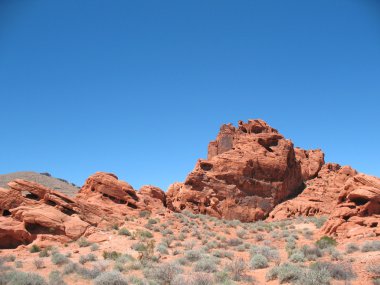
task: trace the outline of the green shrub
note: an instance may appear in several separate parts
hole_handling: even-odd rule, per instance
[[[60,265],[64,264],[68,262],[68,258],[64,255],[60,253],[56,252],[54,252],[51,257],[51,260],[53,264]]]
[[[95,243],[93,243],[90,247],[91,251],[97,251],[99,249],[99,245]]]
[[[114,251],[103,251],[102,255],[104,259],[108,259],[115,260],[119,258],[120,256],[121,258],[121,253]]]
[[[314,270],[309,269],[302,271],[302,272],[299,279],[297,280],[296,284],[299,285],[330,285],[330,282],[331,278],[330,274],[326,269]]]
[[[156,249],[159,253],[164,254],[169,254],[167,246],[164,244],[160,243],[160,245],[159,243]]]
[[[120,235],[131,236],[131,235],[130,231],[126,228],[122,227],[124,228],[119,229],[118,234]]]
[[[185,257],[188,261],[193,262],[197,261],[201,258],[203,253],[201,251],[197,250],[188,250],[190,251],[186,251],[184,257],[185,255]]]
[[[15,272],[11,272],[6,275],[7,285],[47,285],[47,283],[44,279],[44,278],[39,275],[34,273],[25,272],[13,271]]]
[[[32,253],[40,252],[41,250],[39,246],[35,244],[33,244],[29,251]]]
[[[285,263],[278,266],[276,266],[269,270],[269,271],[266,276],[266,280],[268,281],[278,279],[280,283],[293,282],[297,281],[301,276],[302,269],[298,266],[290,263]]]
[[[238,259],[236,259],[227,264],[226,269],[230,274],[232,280],[236,281],[240,281],[244,279],[245,278],[245,274],[247,267],[247,265],[244,259],[240,258]]]
[[[80,238],[79,238],[77,242],[80,248],[81,247],[87,247],[91,245],[91,244],[86,238],[82,237]]]
[[[105,272],[101,273],[98,277],[95,278],[94,283],[96,285],[128,285],[128,283],[124,276],[119,272],[117,271],[113,271],[109,272]]]
[[[215,258],[206,257],[208,258],[203,258],[196,262],[194,269],[195,272],[203,272],[212,273],[217,271],[216,262],[214,259]]]
[[[355,279],[356,275],[353,271],[351,264],[347,263],[341,263],[321,262],[317,262],[311,265],[311,269],[316,270],[320,270],[325,269],[330,273],[331,277],[337,280],[350,280]]]
[[[299,251],[295,251],[294,254],[293,252],[289,258],[290,261],[296,263],[300,262],[304,262],[305,258],[304,254],[303,253]]]
[[[316,243],[316,246],[321,249],[325,249],[331,247],[335,247],[337,245],[337,241],[336,240],[332,238],[327,236],[323,236],[323,237],[319,239]]]
[[[353,243],[348,243],[346,246],[346,253],[351,253],[355,252],[359,250],[359,246]]]
[[[51,271],[49,275],[49,285],[66,285],[66,284],[62,277],[60,272],[58,271]]]
[[[250,261],[250,267],[253,269],[258,269],[267,268],[268,266],[268,259],[264,256],[260,254],[257,254],[253,256]]]
[[[149,279],[152,279],[159,284],[162,285],[172,284],[172,283],[175,279],[177,275],[181,274],[183,271],[179,264],[175,263],[166,263],[153,267],[155,268],[145,270],[144,273]]]
[[[139,214],[139,217],[142,218],[146,218],[150,216],[151,214],[151,212],[146,210],[143,211],[142,210]]]
[[[367,241],[369,242],[365,242],[362,246],[361,251],[364,252],[380,251],[380,241]]]
[[[91,261],[95,261],[97,260],[97,256],[91,253],[88,253],[90,254],[80,256],[79,263],[84,264]]]

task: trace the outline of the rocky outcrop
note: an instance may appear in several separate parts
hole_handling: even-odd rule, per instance
[[[113,174],[99,172],[89,177],[79,193],[75,198],[71,198],[61,193],[34,182],[18,179],[8,183],[9,189],[0,188],[0,210],[2,214],[0,222],[0,248],[14,248],[22,244],[28,244],[35,240],[43,241],[52,240],[65,242],[76,239],[88,232],[94,234],[94,226],[99,228],[122,223],[127,215],[137,215],[141,210],[157,211],[164,208],[165,202],[165,193],[159,188],[152,186],[144,186],[138,193],[128,183],[121,181]]]
[[[253,221],[265,218],[274,206],[288,198],[297,194],[302,190],[304,179],[316,175],[323,163],[323,153],[319,151],[295,151],[292,142],[286,139],[274,129],[261,120],[249,120],[247,124],[240,121],[237,128],[230,124],[222,126],[216,140],[208,145],[208,160],[199,160],[194,169],[188,176],[184,183],[177,183],[170,186],[167,193],[167,206],[174,211],[181,211],[186,209],[196,213],[207,214],[226,219],[238,219],[242,221]],[[297,152],[303,160],[298,160],[296,156]]]
[[[276,206],[271,212],[269,216],[269,220],[280,220],[300,216],[306,216],[329,215],[337,205],[339,197],[344,190],[345,184],[348,180],[357,174],[355,170],[348,166],[342,167],[338,164],[328,163],[322,167],[322,169],[318,172],[318,176],[315,178],[306,182],[306,187],[301,194],[294,198],[286,201]]]
[[[344,188],[338,198],[337,205],[331,213],[327,221],[321,230],[324,233],[330,235],[335,235],[339,237],[348,238],[356,237],[359,238],[363,237],[380,236],[380,180],[379,178],[363,174],[358,174],[347,180],[345,184]]]

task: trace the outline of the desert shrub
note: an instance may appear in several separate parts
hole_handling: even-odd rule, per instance
[[[243,241],[239,238],[232,238],[228,240],[227,243],[230,246],[237,246],[243,244]]]
[[[369,264],[366,268],[366,270],[370,273],[371,273],[376,277],[380,277],[380,264]]]
[[[380,285],[380,278],[376,278],[372,280],[372,284],[375,285]]]
[[[190,275],[186,275],[180,274],[176,276],[171,284],[172,285],[211,285],[215,284],[214,279],[210,274],[205,273],[201,273],[197,272],[199,273],[194,273]]]
[[[297,285],[330,285],[330,282],[331,278],[330,274],[326,269],[314,270],[309,269],[307,270],[303,270],[299,278],[296,282]]]
[[[326,216],[322,216],[320,217],[310,217],[309,220],[313,223],[314,223],[317,228],[321,228],[326,221],[327,221],[328,217]]]
[[[77,242],[79,247],[86,247],[91,245],[91,244],[86,238],[82,237],[80,238],[79,238]]]
[[[331,260],[336,261],[343,260],[343,256],[342,256],[341,252],[340,252],[334,248],[330,248],[329,253],[331,257]]]
[[[266,281],[278,279],[280,283],[293,282],[297,281],[300,278],[301,274],[301,269],[299,266],[289,263],[283,263],[282,265],[276,266],[269,270],[267,274],[266,275]]]
[[[217,270],[216,262],[214,258],[206,257],[207,258],[203,258],[196,262],[194,269],[195,272],[205,272],[209,273],[216,272]]]
[[[15,267],[18,268],[22,268],[23,266],[23,262],[18,260],[16,261],[15,262]]]
[[[192,250],[196,244],[196,241],[194,240],[189,240],[185,242],[184,241],[184,245],[185,249],[190,250]]]
[[[268,261],[279,262],[280,260],[280,256],[278,250],[274,248],[267,246],[252,246],[250,250],[250,253],[251,257],[258,254],[262,255],[267,258]]]
[[[325,249],[331,247],[335,247],[337,244],[336,240],[332,238],[327,236],[323,236],[323,237],[319,239],[316,243],[316,246],[321,249]]]
[[[119,258],[120,256],[121,258],[121,254],[120,252],[112,251],[103,251],[102,255],[104,259],[108,259],[115,260]]]
[[[95,278],[94,283],[96,285],[128,285],[128,283],[124,276],[119,272],[117,271],[113,271],[109,272],[105,272],[101,273],[98,277]]]
[[[226,268],[225,268],[230,274],[232,280],[236,281],[240,281],[244,279],[245,277],[245,272],[247,268],[247,265],[244,259],[240,258],[238,259],[236,259],[227,264]]]
[[[151,212],[146,210],[139,212],[139,217],[142,218],[146,218],[150,216],[151,214]]]
[[[70,274],[75,273],[77,271],[78,265],[77,263],[70,262],[64,266],[63,270],[63,274],[67,275]]]
[[[60,272],[58,271],[51,271],[49,275],[49,285],[66,285],[66,284],[62,277]]]
[[[352,253],[358,251],[360,249],[359,246],[353,243],[348,243],[346,246],[346,253]]]
[[[321,250],[317,247],[315,246],[311,246],[305,245],[301,247],[300,250],[303,254],[307,260],[312,261],[317,259],[318,258],[323,256],[323,254]]]
[[[264,239],[264,235],[259,233],[255,235],[255,239],[258,243],[258,241],[263,241]]]
[[[33,273],[25,272],[14,271],[9,273],[4,276],[7,283],[3,283],[5,284],[10,285],[47,285],[47,283],[44,278],[37,274]]]
[[[5,256],[1,256],[0,259],[0,263],[9,262],[14,262],[16,260],[16,256],[14,255],[3,255]]]
[[[35,244],[33,244],[30,249],[29,251],[32,253],[40,252],[41,250],[39,246]]]
[[[159,253],[164,254],[169,254],[167,246],[164,244],[160,243],[160,245],[159,243],[156,249]]]
[[[119,235],[130,236],[131,236],[131,235],[130,231],[126,228],[122,227],[124,228],[120,228],[118,232]]]
[[[45,267],[45,264],[43,259],[37,258],[39,259],[35,259],[34,258],[33,263],[36,269],[41,269]]]
[[[267,268],[268,266],[268,259],[264,256],[260,254],[257,254],[253,256],[250,261],[250,267],[253,269],[258,269]]]
[[[56,265],[60,265],[64,264],[68,262],[68,258],[64,255],[58,252],[54,252],[51,257],[51,259],[52,263]]]
[[[39,252],[39,257],[43,258],[44,257],[49,257],[50,256],[49,252],[47,248],[44,248],[43,250]]]
[[[353,271],[351,264],[347,263],[341,263],[321,262],[317,262],[311,265],[311,269],[316,270],[320,270],[325,269],[330,273],[331,277],[337,280],[350,280],[355,279],[356,275]]]
[[[243,229],[240,229],[236,231],[237,236],[242,239],[244,239],[246,237],[247,233],[247,231]]]
[[[174,236],[170,235],[171,236],[168,236],[162,239],[161,242],[162,243],[166,245],[167,247],[171,247],[171,245],[174,240]]]
[[[369,241],[365,242],[362,246],[361,251],[364,252],[380,251],[380,241]]]
[[[137,232],[136,230],[136,235],[142,239],[149,238],[153,238],[153,234],[149,231],[145,230],[138,230]]]
[[[300,251],[297,251],[293,252],[289,258],[290,261],[296,263],[300,262],[304,262],[305,258],[304,254]]]
[[[172,235],[173,233],[174,232],[170,229],[166,228],[167,229],[163,229],[161,232],[161,233],[163,236]]]
[[[148,224],[153,225],[153,224],[157,224],[159,222],[155,219],[151,218],[148,220]]]
[[[188,250],[190,251],[186,251],[184,257],[185,255],[185,257],[188,261],[193,262],[198,261],[202,256],[203,252],[202,252],[198,250]]]
[[[99,249],[99,245],[97,243],[93,243],[90,247],[91,251],[97,251]]]
[[[228,251],[222,250],[216,250],[211,254],[214,256],[220,258],[225,258],[232,259],[234,257],[234,253]]]
[[[148,269],[144,271],[144,275],[150,279],[154,280],[156,282],[161,285],[169,285],[173,283],[177,275],[178,275],[184,272],[183,271],[180,265],[176,263],[165,263],[150,269],[148,267]]]
[[[97,260],[97,256],[91,253],[88,253],[90,254],[80,256],[79,263],[84,264],[91,261],[95,261]]]

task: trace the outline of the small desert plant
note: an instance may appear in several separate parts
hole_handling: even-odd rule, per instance
[[[82,237],[80,238],[79,238],[77,242],[80,248],[81,247],[86,247],[91,245],[91,244],[86,238]]]
[[[67,275],[76,272],[78,268],[78,264],[76,263],[70,262],[64,266],[63,270],[63,274]]]
[[[66,285],[66,284],[62,277],[60,272],[58,271],[51,271],[49,275],[49,285]]]
[[[205,272],[209,273],[216,272],[217,270],[215,258],[206,257],[208,258],[203,258],[196,262],[194,269],[195,272]]]
[[[103,251],[103,254],[102,255],[104,259],[108,259],[115,260],[119,258],[120,256],[121,258],[121,254],[120,252],[112,251]]]
[[[347,263],[339,263],[321,262],[317,262],[311,265],[311,269],[315,270],[319,270],[326,269],[330,274],[332,278],[339,280],[350,280],[355,279],[356,275],[353,271],[351,264]]]
[[[337,244],[336,240],[332,238],[327,236],[323,236],[323,237],[319,239],[316,243],[316,246],[321,249],[325,249],[331,247],[335,247]]]
[[[148,278],[152,279],[159,284],[162,285],[172,284],[172,283],[175,279],[177,275],[181,274],[183,271],[180,265],[176,263],[165,263],[163,264],[147,270],[143,272]]]
[[[5,284],[10,285],[47,285],[47,283],[44,278],[39,275],[34,273],[24,272],[15,271],[7,274],[6,274],[5,278],[7,283],[3,283]]]
[[[365,242],[362,246],[361,251],[363,252],[380,251],[380,241],[369,241]]]
[[[258,269],[267,268],[268,266],[268,259],[264,256],[260,254],[257,254],[253,256],[250,261],[250,267],[253,269]]]
[[[113,271],[109,272],[105,272],[101,273],[98,277],[95,278],[94,283],[96,285],[128,285],[128,283],[124,276],[119,272],[117,271]]]
[[[229,272],[232,279],[232,280],[237,281],[241,281],[245,276],[245,272],[247,268],[247,265],[244,259],[240,258],[232,261],[226,266],[226,271],[228,271]]]
[[[18,268],[22,268],[23,266],[23,265],[22,261],[17,260],[16,262],[15,260],[15,267]]]
[[[120,235],[131,236],[131,235],[130,231],[126,228],[122,227],[124,228],[119,229],[118,234]]]
[[[280,260],[280,256],[278,250],[274,248],[267,246],[252,246],[250,250],[250,253],[251,257],[252,257],[257,254],[258,254],[262,255],[266,257],[268,261],[279,262]]]
[[[39,252],[39,257],[42,257],[40,258],[45,257],[49,257],[49,252],[47,248],[43,249],[43,250]]]
[[[193,262],[197,261],[201,258],[203,253],[201,251],[197,250],[188,250],[190,251],[186,251],[184,255],[187,260],[191,262]]]
[[[64,255],[58,252],[54,252],[51,257],[51,260],[53,264],[60,265],[64,264],[68,262],[68,258]]]
[[[151,212],[146,210],[143,211],[142,210],[139,214],[139,217],[142,218],[146,218],[150,216],[151,214]]]
[[[39,258],[38,259],[34,259],[33,262],[34,265],[36,269],[41,269],[45,267],[44,260]]]
[[[93,243],[90,247],[91,251],[97,251],[99,249],[99,245],[97,243]]]
[[[299,278],[296,283],[298,285],[330,285],[330,282],[331,278],[330,274],[326,269],[314,270],[309,269],[307,270],[303,270]]]
[[[33,244],[30,249],[29,251],[32,253],[40,252],[41,250],[39,246],[35,244]]]
[[[79,263],[84,264],[91,261],[96,261],[97,259],[96,255],[92,254],[93,253],[88,253],[90,254],[80,256]]]
[[[352,253],[358,251],[360,249],[359,246],[353,243],[348,243],[346,246],[346,253]]]
[[[305,257],[303,253],[299,251],[294,251],[296,252],[293,252],[289,258],[290,261],[295,263],[304,262],[305,258]]]
[[[267,281],[272,280],[278,279],[280,283],[293,282],[294,282],[300,278],[301,274],[301,269],[299,266],[289,263],[285,263],[274,267],[267,273],[266,278]]]
[[[164,254],[169,254],[167,246],[164,244],[160,243],[160,245],[159,243],[156,249],[159,253]]]

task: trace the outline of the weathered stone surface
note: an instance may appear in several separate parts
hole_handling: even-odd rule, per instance
[[[25,229],[24,223],[7,217],[0,217],[0,249],[15,248],[20,245],[25,244],[29,244],[33,239],[32,235]]]
[[[302,177],[304,181],[314,178],[315,178],[322,167],[325,163],[324,158],[324,154],[320,149],[314,150],[304,150],[300,148],[295,148],[296,159],[300,162],[301,166],[302,173]]]
[[[109,173],[101,172],[97,172],[89,177],[86,181],[84,185],[79,192],[84,194],[99,193],[117,202],[126,204],[131,207],[137,208],[138,197],[136,192],[131,185],[124,181],[119,180],[117,176],[113,174]]]
[[[138,196],[143,204],[144,204],[147,210],[152,211],[162,209],[167,206],[166,205],[166,196],[164,191],[158,187],[150,185],[145,185],[140,188],[138,192]]]
[[[271,212],[269,216],[269,220],[279,220],[299,216],[306,216],[329,215],[334,209],[339,201],[339,197],[343,192],[346,181],[356,175],[356,171],[348,167],[342,167],[338,164],[328,163],[323,166],[319,172],[317,177],[306,182],[306,187],[301,194],[294,198],[286,201],[276,206]]]
[[[302,190],[304,177],[314,176],[323,163],[323,154],[319,151],[298,151],[304,156],[302,161],[306,171],[302,171],[300,162],[297,158],[292,142],[286,139],[274,129],[261,120],[249,120],[247,124],[240,121],[237,129],[230,124],[222,126],[216,140],[209,144],[207,160],[199,160],[194,169],[188,176],[183,184],[172,184],[167,193],[167,206],[174,211],[181,211],[185,209],[198,213],[208,214],[226,219],[238,219],[244,221],[252,221],[265,218],[275,205]]]

